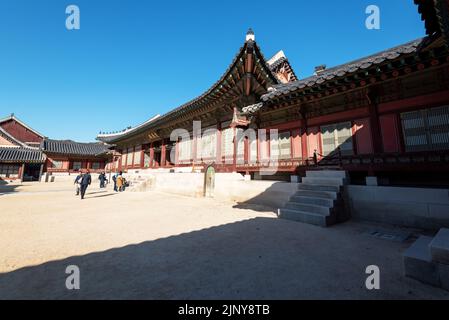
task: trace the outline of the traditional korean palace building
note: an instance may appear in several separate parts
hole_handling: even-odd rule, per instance
[[[0,179],[9,180],[14,180],[39,181],[44,172],[65,174],[78,172],[81,169],[89,169],[93,172],[97,172],[105,169],[105,165],[109,161],[109,151],[108,146],[102,143],[79,143],[72,141],[61,141],[49,139],[30,127],[15,116],[13,115],[0,120]]]
[[[433,184],[448,184],[449,162],[449,58],[448,49],[449,17],[447,0],[426,1],[415,0],[425,25],[427,36],[333,68],[317,67],[314,76],[302,79],[297,76],[282,50],[269,60],[264,57],[252,31],[248,31],[245,42],[222,77],[202,95],[161,116],[157,116],[136,127],[117,133],[101,133],[96,139],[114,145],[114,162],[110,168],[117,170],[194,167],[203,169],[212,162],[217,172],[238,172],[256,177],[261,168],[276,164],[279,179],[292,175],[302,175],[307,168],[319,166],[336,167],[349,171],[352,181],[364,181],[366,176],[384,177],[388,183]],[[169,139],[175,129],[186,129],[191,139]],[[201,121],[201,137],[194,136],[193,121]],[[253,128],[257,134],[247,134],[242,138],[236,134]],[[272,134],[269,129],[278,129],[278,134]]]

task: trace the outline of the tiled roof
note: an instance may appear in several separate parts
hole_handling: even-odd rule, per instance
[[[261,99],[264,102],[285,94],[308,87],[312,87],[316,85],[320,85],[327,81],[346,76],[371,67],[385,62],[389,60],[394,60],[403,55],[409,54],[417,51],[424,45],[425,45],[428,38],[421,38],[396,47],[358,60],[332,68],[326,70],[317,75],[312,76],[304,79],[284,84],[273,86],[273,90],[262,96]]]
[[[255,113],[256,112],[261,108],[263,107],[263,103],[259,103],[255,104],[242,108],[242,113],[247,114]]]
[[[0,148],[0,163],[45,163],[45,157],[43,153],[39,150],[26,148]]]
[[[285,54],[282,50],[277,53],[271,58],[267,61],[267,64],[273,74],[274,73],[276,76],[276,70],[279,66],[283,64],[287,64],[291,72],[292,78],[294,81],[298,79],[288,59],[285,55]]]
[[[141,124],[137,126],[128,128],[119,132],[106,133],[100,132],[96,139],[107,143],[117,138],[135,131],[145,126],[146,126],[156,120],[161,116],[158,114]]]
[[[221,78],[204,93],[198,97],[170,111],[155,121],[155,123],[162,121],[178,112],[197,107],[197,103],[207,96],[215,91],[220,85],[229,75],[234,67],[237,63],[245,51],[249,46],[253,46],[256,53],[260,56],[266,69],[267,73],[271,76],[274,83],[279,83],[279,82],[275,75],[271,71],[268,65],[266,64],[265,59],[261,51],[256,42],[252,41],[247,41],[244,45],[239,51],[234,58],[232,62],[228,68],[224,73]]]
[[[449,2],[446,0],[414,0],[414,4],[418,5],[418,10],[421,15],[422,19],[425,23],[426,32],[429,36],[434,33],[443,33],[447,38],[449,30]]]
[[[280,82],[276,76],[272,71],[266,61],[267,61],[256,42],[252,40],[248,40],[239,50],[232,62],[219,80],[212,85],[206,92],[194,99],[166,113],[153,121],[148,121],[138,128],[125,130],[124,132],[108,137],[97,136],[97,140],[113,143],[123,138],[137,134],[145,130],[156,127],[165,121],[167,121],[182,115],[190,111],[200,107],[201,103],[206,99],[213,95],[213,93],[220,89],[229,77],[232,77],[232,72],[242,60],[243,56],[248,49],[253,49],[256,56],[258,56],[263,70],[267,75],[271,83],[278,84]]]
[[[53,140],[47,139],[43,141],[42,150],[47,153],[51,153],[71,155],[95,156],[104,154],[109,151],[108,146],[102,143],[82,143],[76,142],[69,140]]]

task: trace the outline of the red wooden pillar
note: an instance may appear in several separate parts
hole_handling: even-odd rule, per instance
[[[122,156],[121,154],[117,161],[117,171],[122,171]]]
[[[250,146],[248,137],[246,135],[244,138],[244,163],[247,164],[249,163],[249,150]]]
[[[161,167],[165,167],[166,165],[166,147],[165,140],[162,140],[161,153]]]
[[[153,142],[151,142],[150,147],[150,161],[149,166],[150,168],[154,167],[155,163],[154,162],[154,151]]]
[[[233,171],[236,172],[237,170],[237,158],[238,146],[237,135],[237,131],[236,127],[233,127],[233,137],[234,135],[233,142],[233,150],[234,148],[233,157]]]
[[[20,165],[18,175],[18,179],[19,177],[20,182],[24,182],[23,181],[25,169],[25,165],[24,163]]]
[[[374,93],[366,95],[368,96],[369,102],[370,125],[371,129],[371,134],[373,142],[373,147],[374,153],[381,153],[383,152],[382,141],[382,133],[381,135],[379,116],[378,112],[377,97]]]
[[[141,145],[140,160],[140,169],[144,169],[145,167],[145,153],[146,145],[141,144],[143,145]]]
[[[308,159],[308,140],[307,133],[308,127],[307,129],[307,124],[306,120],[304,120],[302,121],[301,132],[301,146],[302,160],[305,161]]]

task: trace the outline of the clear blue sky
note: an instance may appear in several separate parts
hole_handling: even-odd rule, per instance
[[[305,0],[267,1],[238,0],[214,1],[74,0],[0,0],[0,117],[13,113],[40,132],[52,138],[92,141],[99,131],[112,131],[138,124],[158,113],[162,114],[201,94],[222,75],[243,43],[246,31],[250,26],[254,29],[257,41],[266,57],[270,57],[280,49],[284,50],[299,77],[311,76],[315,65],[326,64],[330,67],[392,47],[424,35],[424,25],[412,0],[334,0],[312,1]],[[81,11],[81,30],[69,32],[65,27],[65,8],[71,4],[77,4]],[[365,8],[372,3],[381,8],[381,30],[366,30],[365,25]]]

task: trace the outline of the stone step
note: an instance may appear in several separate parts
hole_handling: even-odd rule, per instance
[[[314,213],[294,210],[288,209],[279,209],[279,217],[283,219],[289,220],[311,224],[323,227],[326,227],[335,223],[336,223],[336,219],[330,215],[325,215]]]
[[[449,265],[449,229],[442,228],[433,239],[429,245],[430,249],[430,253],[432,258],[432,261],[435,262]]]
[[[309,177],[314,178],[312,177],[321,178],[347,178],[347,173],[346,171],[328,170],[313,170],[311,171],[306,171],[306,177]]]
[[[319,198],[331,199],[335,200],[338,198],[338,194],[337,192],[327,191],[323,191],[305,190],[301,190],[301,189],[296,192],[295,196],[309,196]]]
[[[319,177],[305,177],[301,180],[303,184],[324,185],[337,186],[342,186],[346,183],[346,179],[344,178],[337,178]]]
[[[295,202],[288,202],[285,207],[287,209],[295,210],[314,213],[320,214],[327,215],[331,214],[331,209],[333,208],[328,207],[310,204],[299,203]]]
[[[294,196],[290,198],[290,202],[301,203],[317,205],[319,205],[331,208],[335,205],[335,200],[331,199],[322,198],[307,196]]]
[[[439,287],[440,285],[440,279],[439,275],[438,264],[432,262],[432,258],[429,246],[433,239],[432,237],[422,236],[406,250],[403,255],[404,272],[406,276],[413,278],[424,283]]]
[[[302,183],[298,184],[298,189],[309,190],[324,191],[328,191],[339,192],[341,188],[340,186],[328,185],[323,185],[307,184]]]

